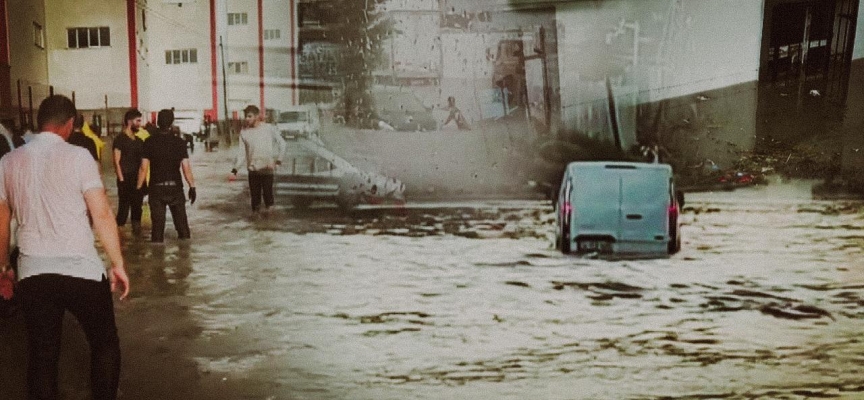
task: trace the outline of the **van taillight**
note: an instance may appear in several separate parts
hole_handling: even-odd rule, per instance
[[[565,216],[570,216],[572,212],[572,206],[570,202],[564,202],[563,207],[563,211]]]

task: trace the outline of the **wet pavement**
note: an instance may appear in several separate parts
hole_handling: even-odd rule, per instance
[[[410,203],[405,207],[366,207],[346,215],[325,204],[301,212],[284,205],[266,219],[251,218],[243,181],[228,182],[229,154],[224,151],[192,155],[200,199],[190,210],[193,240],[179,243],[169,223],[164,245],[152,245],[123,227],[124,247],[133,288],[130,301],[116,304],[123,356],[120,399],[747,399],[864,398],[864,347],[859,336],[864,317],[863,202],[811,200],[809,182],[782,182],[730,192],[688,194],[683,216],[683,251],[669,259],[605,260],[564,256],[553,250],[554,214],[546,201]],[[25,343],[20,318],[0,322],[0,399],[23,399]],[[87,399],[87,350],[82,334],[68,317],[61,366],[63,399]]]

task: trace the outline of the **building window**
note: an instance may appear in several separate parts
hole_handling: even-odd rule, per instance
[[[228,69],[229,73],[234,74],[248,74],[248,64],[245,60],[241,62],[228,62]]]
[[[110,29],[107,27],[84,27],[80,28],[67,28],[67,45],[69,49],[78,48],[82,48],[105,47],[110,46]]]
[[[166,64],[182,64],[197,63],[197,49],[181,49],[179,50],[165,50],[165,56]]]
[[[264,32],[264,38],[265,40],[269,40],[280,39],[280,35],[281,33],[279,29],[265,29]]]
[[[228,25],[248,25],[248,20],[247,13],[228,13]]]
[[[34,35],[34,44],[41,49],[45,49],[44,35],[44,31],[42,25],[41,25],[33,21]]]

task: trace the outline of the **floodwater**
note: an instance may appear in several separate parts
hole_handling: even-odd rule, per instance
[[[133,287],[131,299],[116,305],[123,352],[122,399],[746,399],[864,398],[864,345],[860,340],[864,282],[862,201],[811,201],[809,182],[782,182],[730,192],[688,194],[683,216],[683,250],[669,259],[603,260],[561,255],[552,248],[554,217],[550,204],[538,201],[414,204],[401,208],[365,208],[347,216],[325,205],[299,213],[286,206],[264,220],[251,218],[243,181],[228,182],[228,153],[220,152],[193,155],[200,200],[190,209],[193,240],[178,242],[169,222],[165,245],[152,245],[123,229],[125,251]],[[87,399],[86,343],[70,317],[65,333],[61,371],[64,399]],[[24,341],[19,319],[0,324],[0,365],[23,362]],[[23,398],[24,369],[4,366],[0,398]]]

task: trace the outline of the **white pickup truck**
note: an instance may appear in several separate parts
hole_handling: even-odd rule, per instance
[[[307,138],[318,135],[320,128],[320,122],[318,110],[315,106],[307,105],[292,106],[287,109],[277,112],[274,116],[277,127],[284,139],[289,140],[301,137]]]
[[[282,137],[290,144],[282,160],[282,166],[274,178],[274,190],[277,195],[287,197],[296,208],[304,208],[316,201],[334,202],[343,209],[351,209],[360,204],[376,204],[389,202],[404,203],[404,184],[396,178],[389,178],[379,174],[360,170],[326,148],[318,135],[321,127],[317,106],[309,105],[299,105],[274,113],[274,119]]]

